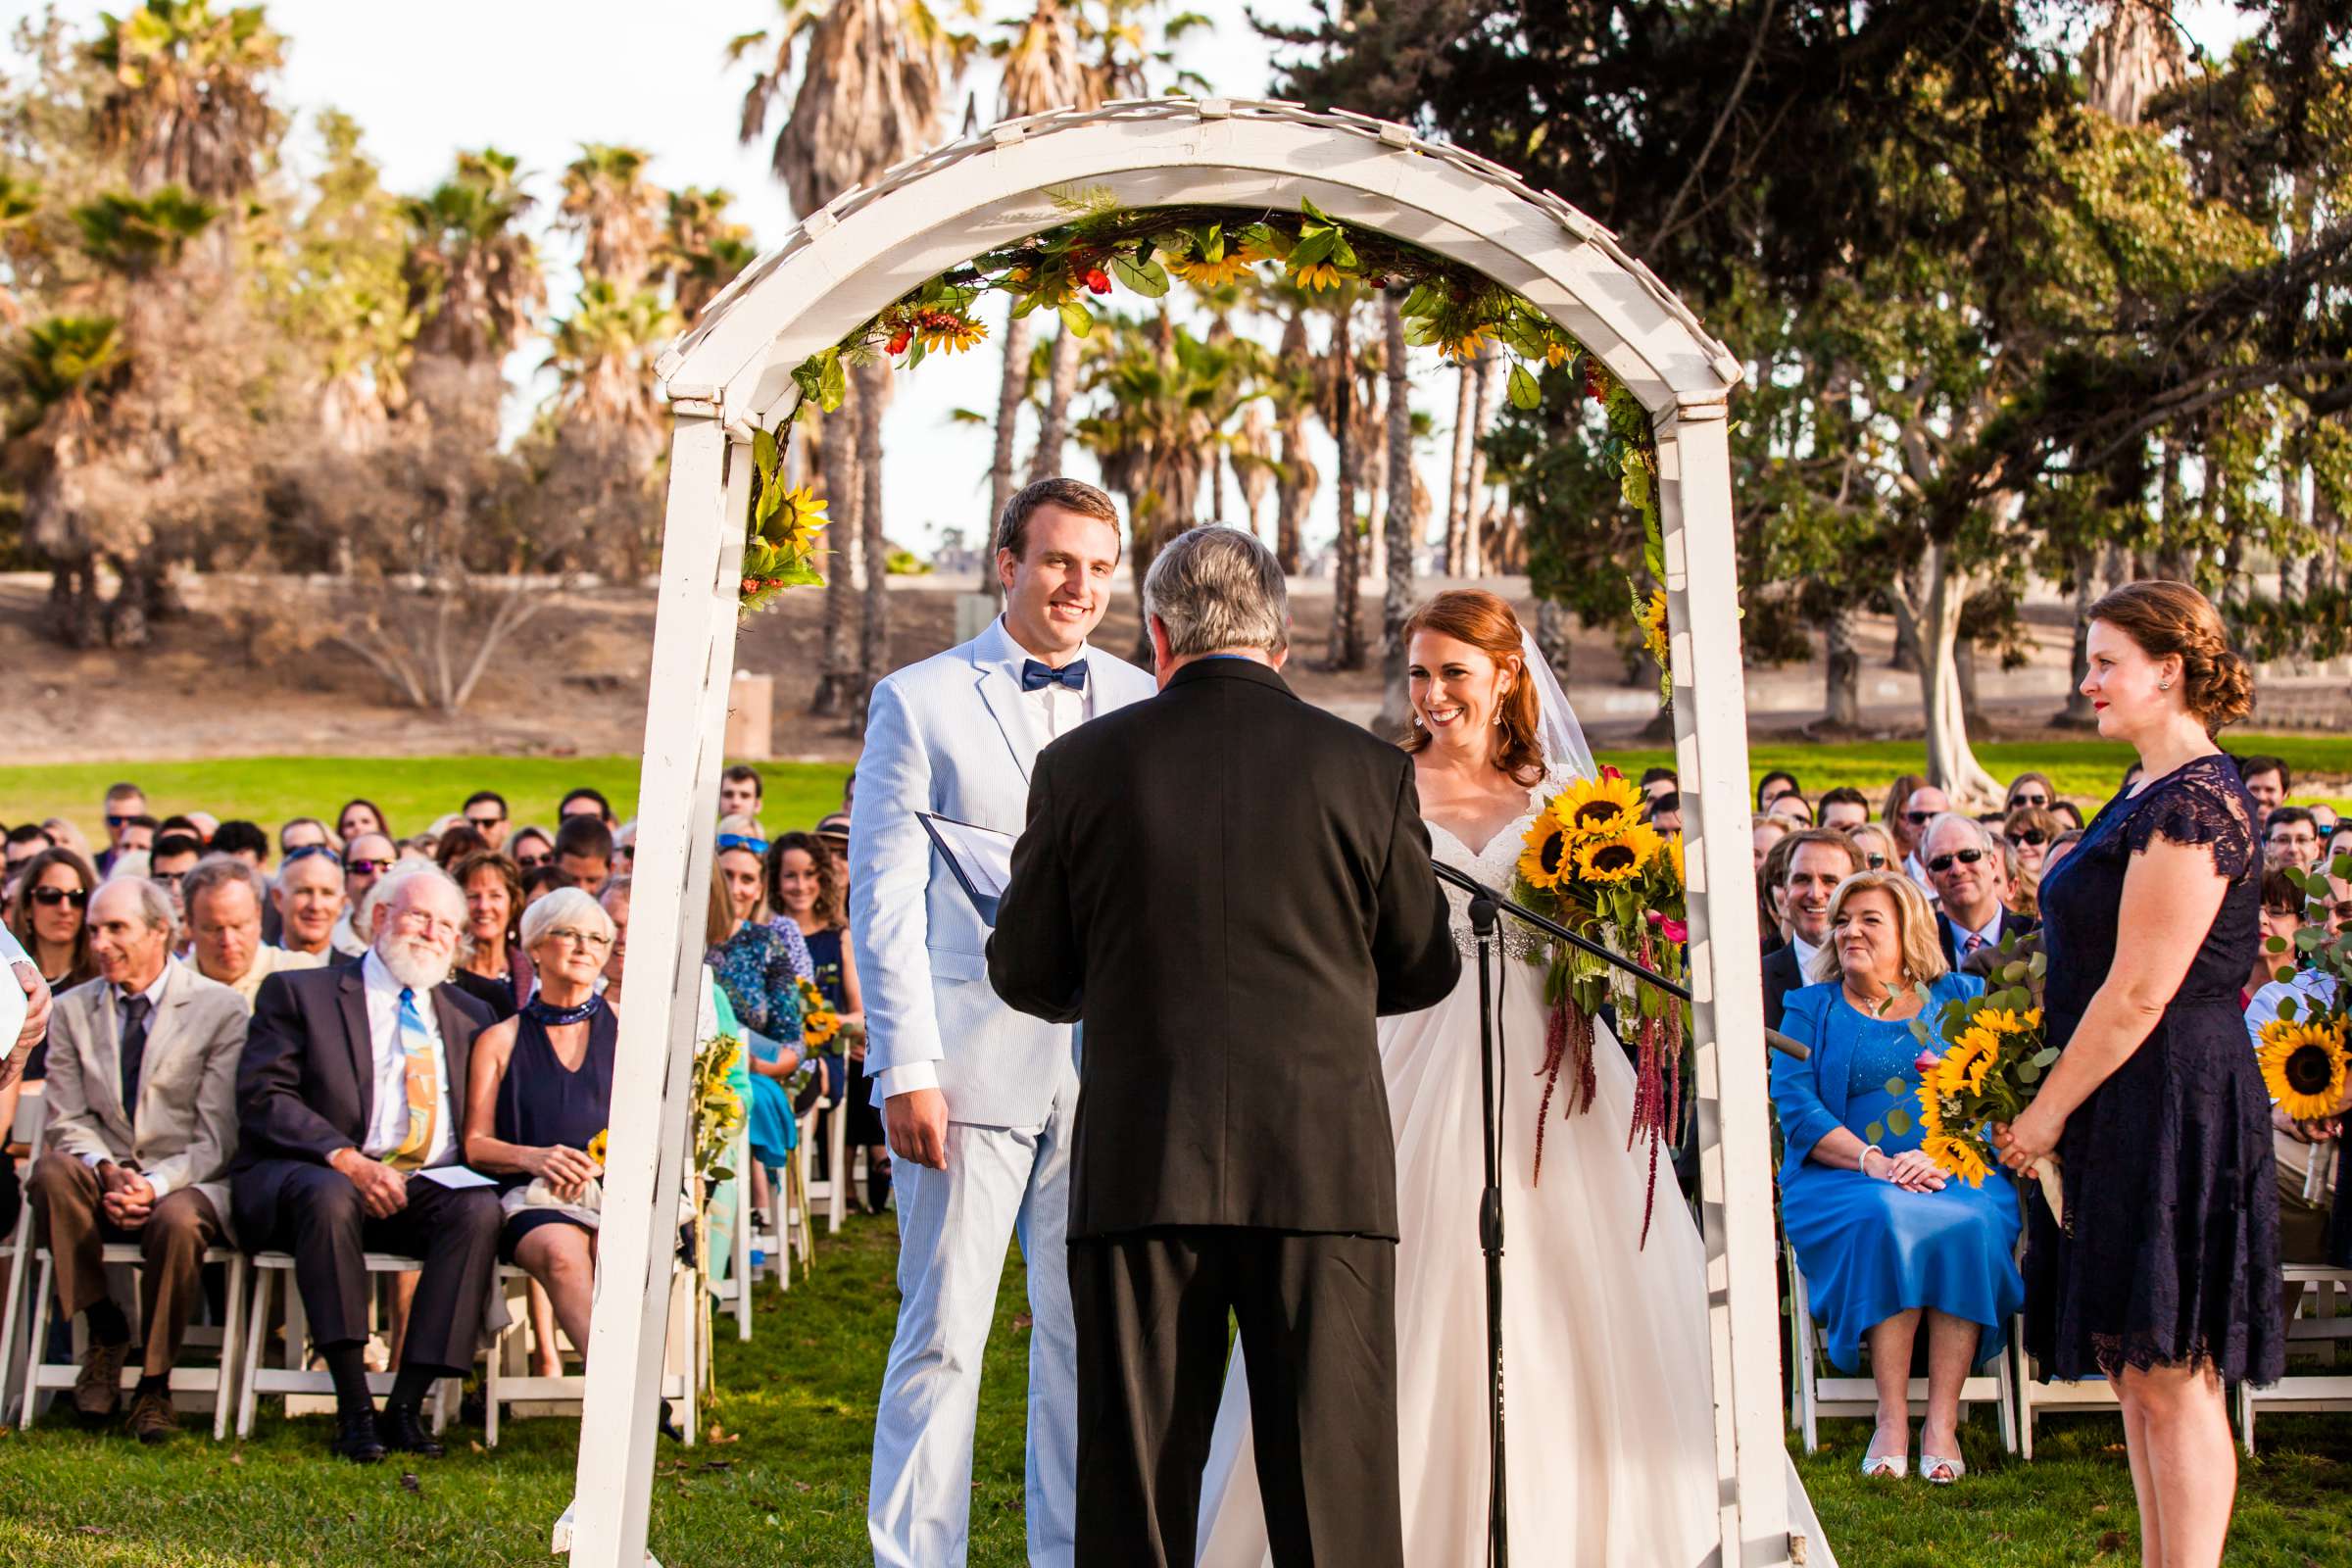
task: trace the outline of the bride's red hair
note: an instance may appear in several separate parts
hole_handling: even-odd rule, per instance
[[[1476,647],[1493,659],[1498,668],[1516,668],[1517,677],[1500,704],[1499,743],[1494,764],[1521,786],[1534,787],[1546,771],[1539,734],[1539,707],[1535,686],[1525,670],[1521,624],[1508,602],[1485,590],[1463,589],[1441,593],[1419,606],[1404,622],[1401,634],[1408,650],[1413,635],[1425,630]],[[1418,754],[1434,742],[1430,731],[1413,723],[1401,744],[1408,753]]]

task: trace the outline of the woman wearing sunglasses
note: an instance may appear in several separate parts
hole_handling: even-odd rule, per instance
[[[1900,865],[1900,857],[1892,837],[1886,827],[1878,823],[1865,823],[1846,830],[1855,847],[1862,869],[1884,869]]]
[[[32,959],[53,993],[59,995],[97,976],[85,922],[86,906],[96,883],[95,873],[82,858],[67,849],[53,847],[25,863],[8,911],[7,925]],[[28,1081],[45,1077],[45,1044],[34,1048],[22,1074]]]
[[[2017,872],[2011,879],[2011,907],[2018,913],[2039,917],[2038,890],[2048,848],[2066,828],[2053,812],[2040,807],[2022,807],[2011,809],[2002,823],[2001,834],[2014,851]]]
[[[2021,808],[2034,808],[2047,809],[2057,802],[2058,796],[2054,784],[2046,774],[2034,770],[2019,774],[2009,785],[2005,802],[2005,809],[2013,813]]]

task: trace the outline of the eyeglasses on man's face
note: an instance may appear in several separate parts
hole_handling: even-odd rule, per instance
[[[428,936],[455,943],[463,932],[458,923],[437,916],[424,909],[411,908],[402,912],[398,923],[401,928],[421,936]]]
[[[1930,860],[1927,867],[1932,874],[1942,874],[1950,869],[1955,861],[1965,864],[1975,864],[1985,858],[1985,852],[1978,849],[1969,849],[1936,857]]]
[[[118,830],[131,823],[139,813],[131,813],[123,814],[108,813],[105,817],[105,823],[109,829]]]
[[[86,906],[89,897],[87,890],[42,886],[29,890],[29,898],[33,904],[46,907],[68,906],[77,909]]]
[[[476,829],[486,834],[506,821],[504,815],[477,815],[467,814],[466,821]]]
[[[391,858],[362,858],[347,859],[344,863],[347,873],[381,875],[397,862]]]
[[[1914,827],[1923,826],[1941,813],[1930,810],[1907,810],[1904,814],[1906,821]]]

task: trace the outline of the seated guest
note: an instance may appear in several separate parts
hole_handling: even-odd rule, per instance
[[[1679,793],[1679,774],[1675,768],[1664,766],[1652,766],[1644,770],[1641,776],[1638,785],[1640,793],[1646,799],[1661,793]],[[847,803],[847,789],[845,785],[845,807]]]
[[[2323,839],[2330,839],[2340,824],[2339,818],[2334,808],[2325,803],[2316,802],[2305,808],[2310,811]]]
[[[2259,918],[2261,938],[2240,1004],[2247,1006],[2264,988],[2282,978],[2291,980],[2299,962],[2294,940],[2303,923],[2307,901],[2303,892],[2280,867],[2265,869],[2261,881],[2262,905]],[[2281,940],[2286,947],[2274,953],[2268,945],[2273,937]]]
[[[2070,801],[2060,800],[2053,802],[2048,809],[2061,821],[2064,830],[2080,832],[2085,827],[2085,820],[2080,808]]]
[[[182,884],[187,874],[192,871],[205,853],[201,842],[192,834],[174,834],[160,837],[150,854],[148,879],[162,886],[172,900],[175,923],[184,928],[185,918]]]
[[[122,782],[111,785],[104,798],[102,811],[109,838],[108,848],[95,858],[94,867],[100,878],[110,874],[117,856],[129,848],[145,849],[151,846],[156,819],[147,813],[147,804],[142,790],[133,783]]]
[[[2281,758],[2257,755],[2235,759],[2241,781],[2257,808],[2259,818],[2264,816],[2283,804],[2285,796],[2291,788],[2291,773]]]
[[[2061,859],[2079,844],[2083,836],[2083,830],[2079,827],[2063,830],[2050,842],[2045,851],[2041,874],[2044,881],[2055,870]]]
[[[831,813],[819,819],[814,828],[815,835],[847,863],[851,819],[847,810]]]
[[[1780,879],[1783,920],[1788,940],[1765,958],[1765,1027],[1779,1030],[1788,994],[1812,983],[1811,974],[1830,936],[1830,910],[1835,891],[1844,879],[1862,869],[1853,841],[1835,830],[1818,828],[1799,831],[1775,848],[1776,857],[1787,851]]]
[[[43,851],[57,847],[45,829],[35,823],[23,823],[9,829],[5,842],[5,864],[0,871],[12,888],[18,872]]]
[[[175,813],[160,820],[156,832],[157,842],[174,833],[197,839],[200,849],[209,843],[209,831],[203,823],[211,819],[200,813]]]
[[[337,853],[325,844],[300,846],[286,856],[272,890],[272,906],[278,914],[278,944],[290,953],[316,956],[323,962],[333,956],[332,937],[342,926],[347,905],[345,876]]]
[[[480,854],[489,853],[490,847],[479,832],[462,819],[437,835],[431,858],[442,870],[454,872],[454,866]]]
[[[52,816],[43,819],[40,826],[57,847],[72,850],[88,864],[96,865],[87,841],[77,826],[66,817]]]
[[[347,852],[361,835],[378,835],[390,842],[392,835],[387,816],[373,803],[363,798],[355,798],[346,804],[336,815],[335,836]]]
[[[739,816],[756,819],[760,814],[763,801],[763,782],[758,770],[750,765],[738,763],[728,766],[722,774],[719,791],[719,817]]]
[[[1934,924],[1946,966],[1959,969],[1967,958],[1984,949],[1998,949],[2003,938],[2012,934],[2021,936],[2035,929],[2037,922],[2005,907],[2005,863],[2000,849],[1982,824],[1956,813],[1944,812],[1926,825],[1920,841],[1920,857],[1931,885],[1940,900],[1941,915]]]
[[[615,876],[627,876],[633,874],[634,845],[637,828],[633,818],[613,831],[613,872]]]
[[[233,858],[217,854],[200,862],[181,885],[193,961],[203,977],[231,989],[249,1012],[262,982],[278,971],[318,967],[325,961],[319,954],[294,953],[263,942],[261,913],[266,902],[267,883],[258,870]]]
[[[617,819],[608,799],[601,791],[587,787],[580,787],[567,792],[559,805],[559,828],[576,815],[591,815],[610,829],[616,824]]]
[[[505,798],[495,791],[479,790],[468,796],[464,804],[463,812],[468,826],[481,836],[485,847],[494,851],[503,849],[510,832],[509,808]]]
[[[845,1150],[866,1149],[868,1160],[868,1193],[863,1200],[853,1191],[851,1203],[879,1211],[888,1192],[888,1154],[880,1112],[872,1102],[872,1087],[864,1072],[862,996],[847,926],[848,867],[846,856],[815,834],[789,833],[778,839],[769,852],[769,899],[780,919],[790,919],[807,944],[816,984],[843,1026],[835,1047],[845,1070],[843,1091],[833,1099],[846,1116]]]
[[[2036,771],[2027,771],[2016,776],[2009,785],[2004,802],[2004,816],[2025,808],[2049,809],[2058,799],[2054,783],[2046,774]]]
[[[446,982],[466,920],[464,896],[446,875],[427,865],[396,879],[372,947],[356,965],[272,975],[261,988],[236,1082],[242,1142],[231,1176],[235,1229],[245,1247],[290,1251],[313,1338],[333,1379],[338,1408],[337,1454],[371,1463],[389,1448],[438,1457],[442,1449],[417,1419],[422,1397],[437,1378],[462,1375],[473,1360],[496,1265],[502,1214],[489,1189],[448,1189],[419,1173],[459,1162],[458,1113],[474,1038],[491,1022],[485,1008]],[[364,1360],[370,1283],[363,1258],[368,1250],[407,1254],[422,1260],[394,1388],[377,1423]]]
[[[765,843],[741,832],[746,820],[731,817],[722,823],[713,863],[707,930],[710,939],[706,960],[713,969],[736,1016],[747,1030],[753,1097],[747,1103],[748,1129],[756,1163],[755,1199],[762,1189],[761,1171],[782,1166],[798,1140],[786,1082],[799,1067],[802,1019],[799,980],[813,977],[808,952],[797,929],[780,929],[768,923],[761,900]]]
[[[1794,830],[1792,825],[1787,818],[1758,812],[1751,820],[1754,869],[1760,873],[1767,856],[1775,844]]]
[[[587,1151],[609,1124],[617,1021],[596,989],[614,938],[615,924],[596,900],[577,888],[558,891],[535,905],[523,919],[522,942],[540,985],[519,1013],[486,1029],[475,1042],[468,1069],[465,1148],[466,1164],[500,1177],[504,1222],[502,1254],[544,1286],[564,1334],[584,1352],[588,1345],[599,1211],[589,1197],[602,1172]]]
[[[2291,806],[2279,806],[2268,812],[2263,830],[2266,865],[2288,866],[2300,871],[2316,868],[2321,856],[2322,837],[2316,820],[2307,808]]]
[[[378,832],[363,832],[347,840],[342,861],[344,877],[345,907],[330,940],[334,953],[346,958],[359,957],[370,944],[366,933],[357,927],[356,916],[378,880],[400,863],[400,853],[390,838]]]
[[[1923,785],[1912,793],[1895,818],[1890,823],[1907,852],[1903,869],[1934,903],[1937,897],[1924,864],[1923,845],[1927,827],[1938,816],[1951,813],[1952,808],[1945,791],[1932,785]]]
[[[1785,891],[1783,884],[1789,856],[1792,852],[1792,834],[1784,836],[1774,843],[1756,873],[1761,951],[1768,955],[1778,951],[1788,943],[1788,925],[1784,906]]]
[[[73,1402],[85,1420],[110,1419],[120,1405],[120,1377],[129,1351],[129,1327],[108,1291],[101,1250],[109,1242],[139,1245],[143,1359],[129,1413],[129,1429],[145,1444],[163,1443],[177,1426],[168,1384],[191,1317],[203,1300],[202,1254],[221,1238],[229,1204],[222,1174],[235,1146],[234,1078],[245,1034],[245,1006],[229,989],[205,979],[170,956],[173,919],[168,896],[152,883],[117,879],[100,888],[89,908],[90,944],[103,977],[65,994],[56,1004],[48,1059],[46,1147],[27,1188],[38,1243],[52,1250],[57,1309],[65,1320],[81,1315],[88,1334]]]
[[[576,885],[593,898],[611,876],[613,848],[612,830],[598,815],[582,812],[565,819],[557,832],[554,848],[555,865],[573,879]]]
[[[542,867],[552,865],[554,860],[554,839],[552,834],[536,826],[525,826],[515,832],[513,839],[512,856],[520,871],[526,874]]]
[[[453,981],[489,1006],[498,1022],[513,1017],[531,994],[533,975],[531,960],[516,940],[517,924],[524,910],[521,878],[514,862],[496,852],[480,852],[460,862],[452,873],[464,893],[467,907],[466,930]]]
[[[1870,808],[1867,799],[1860,791],[1849,786],[1840,786],[1826,792],[1820,799],[1818,812],[1818,825],[1828,828],[1845,829],[1862,826],[1870,820]]]
[[[1848,830],[1848,837],[1855,847],[1861,869],[1899,868],[1900,857],[1892,836],[1883,825],[1873,822]]]
[[[1815,983],[1788,995],[1782,1029],[1812,1049],[1808,1059],[1772,1056],[1772,1092],[1787,1149],[1780,1174],[1783,1222],[1809,1289],[1808,1301],[1832,1362],[1850,1372],[1865,1342],[1878,1394],[1877,1429],[1862,1463],[1864,1475],[1901,1477],[1908,1465],[1908,1391],[1915,1341],[1924,1318],[1928,1336],[1929,1409],[1921,1435],[1921,1474],[1932,1482],[1955,1482],[1965,1471],[1957,1433],[1959,1392],[1972,1365],[2004,1346],[2000,1328],[2024,1303],[2024,1283],[2013,1256],[2020,1226],[2017,1193],[1997,1166],[1978,1188],[1946,1177],[1923,1150],[1918,1116],[1919,1054],[1908,1020],[1983,989],[1980,980],[1947,972],[1933,934],[1936,918],[1916,886],[1896,871],[1867,871],[1844,880],[1831,902],[1831,941],[1819,956]]]
[[[1812,826],[1814,822],[1813,809],[1802,795],[1793,790],[1788,790],[1775,797],[1767,810],[1767,814],[1789,820],[1798,827]]]
[[[91,952],[84,914],[98,883],[88,863],[71,849],[56,848],[34,857],[22,871],[9,906],[7,925],[52,993],[60,995],[96,977],[98,970]],[[41,1080],[45,1070],[45,1046],[35,1045],[23,1064],[22,1075],[25,1080]]]
[[[1682,798],[1679,792],[1659,794],[1649,798],[1643,806],[1643,820],[1659,833],[1669,835],[1679,835],[1683,829]]]
[[[316,848],[336,848],[324,822],[315,817],[298,817],[289,820],[281,826],[277,835],[281,858],[292,856],[297,850]]]
[[[521,882],[522,898],[521,908],[525,910],[534,903],[553,891],[579,886],[577,879],[552,863],[544,863],[522,874]]]
[[[1785,770],[1769,770],[1759,778],[1756,789],[1756,812],[1767,813],[1775,801],[1785,794],[1801,792],[1796,776]]]
[[[2352,821],[2340,824],[2328,834],[2327,854],[2328,869],[2332,870],[2336,858],[2352,853]]]
[[[270,858],[270,843],[267,835],[257,823],[242,819],[230,819],[220,823],[208,844],[208,853],[231,857],[258,870],[266,870]]]
[[[2065,830],[2058,817],[2043,807],[2020,807],[2009,811],[2001,826],[2002,837],[2013,849],[2017,870],[2012,887],[2012,906],[2026,914],[2038,917],[2038,887],[2045,872],[2047,848]]]

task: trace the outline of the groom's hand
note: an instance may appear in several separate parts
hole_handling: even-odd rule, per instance
[[[895,1155],[931,1168],[945,1170],[948,1116],[944,1094],[934,1087],[890,1096],[884,1103],[884,1119],[888,1143]]]

